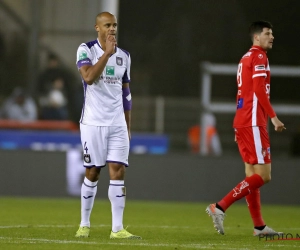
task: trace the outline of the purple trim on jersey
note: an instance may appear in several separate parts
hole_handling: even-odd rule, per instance
[[[124,165],[126,167],[130,166],[129,165],[125,163],[116,161],[109,161],[107,160],[106,162],[114,163],[118,163]]]
[[[101,45],[98,41],[98,39],[96,40],[98,45],[101,49],[102,50],[104,51]]]
[[[132,102],[131,98],[129,101],[126,97],[129,95],[130,95],[130,89],[129,87],[127,88],[122,88],[122,93],[123,103],[123,107],[124,111],[126,111],[131,110],[132,106]]]
[[[126,53],[128,57],[130,56],[129,52],[123,49],[118,47],[120,49],[125,53]]]
[[[82,80],[84,91],[83,95],[84,93],[84,99],[83,104],[81,117],[80,122],[81,123],[83,119],[84,115],[85,106],[86,96],[86,92],[87,86],[88,84],[83,80]]]
[[[97,39],[86,43],[85,43],[88,47],[89,49],[95,45],[97,43],[98,43]]]
[[[86,168],[93,168],[91,167],[102,168],[106,166],[107,165],[99,166],[91,165],[93,166],[88,166],[82,165]]]
[[[81,60],[77,62],[77,68],[79,69],[80,68],[84,65],[92,65],[92,63],[90,59],[88,58]]]
[[[130,81],[129,76],[128,78],[127,69],[124,73],[123,77],[122,78],[122,83],[129,83]]]

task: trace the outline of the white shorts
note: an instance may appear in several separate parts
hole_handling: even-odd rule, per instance
[[[82,142],[83,152],[84,167],[104,167],[106,164],[106,162],[110,162],[119,163],[128,166],[129,144],[129,139],[128,134],[127,127],[123,126],[119,127],[114,126],[106,127],[93,126],[89,125],[80,124],[81,142]]]

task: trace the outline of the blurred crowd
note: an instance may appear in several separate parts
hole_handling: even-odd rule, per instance
[[[81,86],[74,82],[74,78],[68,70],[62,66],[59,58],[54,54],[50,53],[47,58],[46,66],[40,73],[37,80],[36,90],[34,94],[29,94],[24,86],[15,86],[10,95],[5,98],[2,101],[0,109],[0,119],[6,119],[22,121],[49,120],[56,120],[60,121],[67,120],[78,122],[80,115],[83,95]]]

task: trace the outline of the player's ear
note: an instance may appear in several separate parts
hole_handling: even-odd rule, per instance
[[[255,42],[256,41],[257,41],[261,40],[258,38],[260,38],[260,34],[256,33],[255,33],[253,38]]]
[[[94,26],[96,31],[99,32],[99,28],[97,24],[94,25],[96,26]]]

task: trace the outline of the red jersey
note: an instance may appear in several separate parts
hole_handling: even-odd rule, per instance
[[[270,93],[270,69],[266,53],[260,46],[252,46],[248,52],[243,56],[238,65],[237,78],[237,86],[238,88],[236,101],[237,103],[237,109],[233,124],[234,128],[254,126],[267,126],[267,120],[269,115],[273,119],[276,115],[269,101]]]

